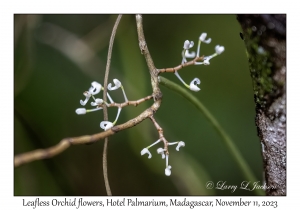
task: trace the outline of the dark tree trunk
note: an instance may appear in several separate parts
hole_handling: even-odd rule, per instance
[[[266,184],[266,195],[286,195],[286,15],[280,14],[276,15],[237,15],[237,18],[241,25],[243,31],[241,35],[242,39],[244,39],[247,50],[251,75],[253,82],[254,97],[256,108],[256,125],[261,142]]]

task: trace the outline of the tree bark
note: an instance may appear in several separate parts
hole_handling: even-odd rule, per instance
[[[244,41],[247,49],[247,53],[249,61],[250,73],[253,83],[254,96],[256,113],[256,124],[258,133],[261,143],[261,149],[264,163],[266,195],[286,195],[286,15],[281,14],[273,15],[247,15],[237,15],[237,18],[241,25],[242,29],[241,37]]]

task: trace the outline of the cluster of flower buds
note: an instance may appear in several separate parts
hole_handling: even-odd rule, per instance
[[[171,145],[175,145],[177,144],[176,150],[179,151],[179,148],[183,146],[184,148],[185,144],[183,141],[179,141],[177,142],[167,142],[167,145],[166,143],[165,148],[158,148],[157,151],[158,154],[162,155],[162,159],[166,159],[166,163],[165,174],[166,176],[170,176],[171,174],[171,165],[169,165],[168,161],[169,157],[168,146]],[[152,156],[149,150],[149,148],[155,145],[161,141],[163,141],[160,139],[158,140],[149,146],[145,148],[141,151],[141,155],[148,154],[148,155],[149,160]]]
[[[93,109],[78,108],[75,112],[79,115],[85,114],[90,112],[97,111],[103,109],[103,103],[105,103],[107,107],[111,107],[109,106],[114,102],[108,92],[107,94],[108,100],[109,98],[110,103],[108,103],[102,99],[100,98],[95,98],[94,95],[99,94],[101,90],[105,90],[104,89],[100,83],[94,81],[94,82],[91,83],[91,86],[88,91],[86,91],[82,94],[86,97],[84,101],[80,99],[80,105],[85,106],[91,97],[94,101],[91,102],[91,106],[97,107]],[[127,102],[128,101],[123,87],[121,83],[118,79],[113,79],[114,85],[113,87],[111,83],[108,84],[107,89],[110,91],[117,90],[115,89],[121,88],[123,93],[125,102]],[[100,123],[100,127],[106,131],[107,130],[111,128],[115,125],[117,121],[121,111],[121,106],[120,108],[119,106],[118,111],[116,118],[114,122],[107,121],[103,121]]]
[[[187,58],[193,58],[197,57],[197,59],[200,55],[200,46],[202,42],[208,44],[211,42],[211,38],[206,39],[207,33],[202,33],[199,38],[197,49],[197,53],[188,51],[194,46],[194,42],[192,41],[187,40],[184,42],[182,54],[182,63],[180,64],[183,64],[187,62]],[[224,46],[216,45],[215,47],[215,51],[216,52],[211,55],[203,57],[203,62],[195,62],[194,65],[208,65],[210,64],[210,60],[218,55],[219,55],[225,50]],[[174,73],[177,77],[185,86],[191,90],[196,92],[200,90],[201,89],[197,86],[200,85],[200,79],[198,78],[194,78],[189,85],[186,83],[184,81],[180,76],[177,70]]]

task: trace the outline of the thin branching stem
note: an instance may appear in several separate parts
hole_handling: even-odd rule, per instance
[[[86,135],[78,137],[74,137],[66,138],[62,139],[58,144],[46,149],[39,149],[24,153],[14,156],[14,166],[17,167],[22,165],[33,161],[51,158],[61,153],[67,149],[72,145],[78,145],[89,144],[93,143],[110,136],[118,132],[132,127],[137,125],[150,116],[156,111],[157,104],[154,104],[136,117],[122,124],[117,125],[106,131],[91,135]]]
[[[110,39],[108,52],[107,59],[106,69],[105,74],[104,83],[103,100],[106,101],[107,101],[106,94],[107,96],[107,89],[108,79],[110,68],[111,58],[114,40],[117,29],[122,16],[123,15],[118,15],[117,19],[114,25]],[[105,186],[108,197],[112,195],[110,187],[108,178],[107,165],[107,153],[108,141],[108,137],[106,137],[104,142],[103,155],[103,171]],[[108,115],[107,108],[104,103],[103,110],[104,116],[104,120],[107,121],[108,119]]]
[[[199,61],[203,61],[204,57],[205,56],[200,56],[202,57],[197,57],[192,60],[179,65],[175,67],[169,68],[158,69],[159,73],[169,72],[173,73],[185,67],[194,65],[195,63]]]
[[[162,142],[163,140],[164,146],[165,151],[166,149],[166,154],[169,154],[168,149],[168,142],[165,138],[163,134],[163,130],[161,126],[158,124],[153,115],[149,117],[153,123],[157,130],[159,135],[159,138]]]
[[[141,103],[154,97],[151,95],[148,96],[143,98],[135,101],[129,101],[121,103],[114,103],[116,102],[108,104],[108,107],[116,107],[121,108],[125,107],[129,105],[137,106]]]

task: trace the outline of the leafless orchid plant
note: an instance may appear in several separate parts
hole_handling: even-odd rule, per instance
[[[196,52],[189,50],[194,46],[194,42],[188,40],[184,41],[182,53],[181,51],[182,59],[180,65],[170,68],[157,69],[154,64],[147,46],[143,31],[142,16],[140,15],[136,15],[136,19],[139,45],[140,49],[146,60],[151,77],[152,94],[138,100],[132,101],[128,100],[125,90],[121,82],[117,79],[113,79],[113,85],[111,82],[107,85],[107,78],[105,81],[103,86],[99,83],[95,81],[91,82],[91,87],[86,91],[83,92],[85,99],[80,101],[81,106],[86,106],[91,99],[90,105],[94,108],[89,109],[83,108],[79,108],[75,110],[78,115],[81,115],[100,110],[106,110],[106,108],[116,107],[118,108],[116,117],[114,121],[108,121],[104,116],[104,120],[100,122],[100,127],[105,131],[92,135],[88,135],[77,137],[63,139],[55,146],[45,149],[40,149],[21,154],[15,156],[14,161],[15,167],[34,161],[52,157],[64,151],[72,145],[91,143],[108,137],[118,132],[132,127],[149,118],[153,123],[158,132],[158,139],[152,144],[146,147],[141,150],[141,155],[147,154],[150,159],[152,156],[149,149],[162,141],[164,146],[157,149],[157,153],[163,157],[161,158],[166,160],[165,176],[171,176],[170,154],[168,148],[169,146],[176,145],[176,150],[179,151],[179,148],[185,146],[185,142],[178,140],[174,142],[170,142],[165,138],[162,127],[157,122],[154,117],[155,112],[159,109],[162,99],[162,93],[159,87],[159,84],[163,78],[158,75],[165,72],[174,73],[184,86],[193,91],[199,92],[200,78],[195,78],[188,84],[180,77],[179,70],[192,65],[209,65],[212,58],[217,56],[224,52],[225,48],[219,45],[215,46],[215,52],[208,56],[200,56],[200,49],[201,43],[209,44],[211,42],[211,38],[206,39],[208,33],[202,33],[199,38]],[[118,119],[123,107],[131,105],[136,106],[145,101],[153,98],[153,102],[152,106],[145,110],[138,116],[122,124],[117,124]],[[120,87],[124,98],[124,103],[116,103],[107,91],[114,91],[120,89]],[[104,93],[102,98],[95,96],[102,91]],[[108,58],[111,56],[111,49],[110,49]],[[111,43],[113,43],[113,39],[111,39]],[[114,29],[114,34],[117,29]],[[107,95],[108,100],[105,99]]]
[[[124,88],[121,82],[117,79],[113,79],[114,86],[110,82],[107,87],[108,91],[113,91],[121,88],[124,98],[124,103],[115,103],[108,92],[107,95],[109,102],[103,100],[103,99],[93,97],[102,91],[104,89],[101,84],[95,81],[91,83],[91,86],[88,91],[86,91],[82,94],[86,97],[84,101],[80,99],[80,105],[85,106],[91,97],[92,99],[91,106],[94,106],[96,108],[90,109],[80,108],[76,109],[76,113],[80,115],[96,111],[103,109],[103,106],[112,107],[117,107],[118,110],[116,118],[113,122],[107,121],[102,121],[99,126],[106,131],[113,128],[116,124],[119,117],[121,111],[123,107],[130,105],[136,106],[141,103],[154,97],[151,95],[140,99],[136,101],[128,101]],[[182,53],[182,61],[180,65],[173,68],[159,69],[155,70],[159,73],[168,72],[173,72],[176,76],[184,85],[186,87],[193,91],[197,92],[201,89],[197,86],[200,85],[200,78],[195,78],[191,81],[189,85],[180,77],[178,71],[184,67],[191,65],[209,65],[211,59],[221,54],[225,50],[224,46],[216,45],[215,47],[215,51],[212,55],[200,57],[200,46],[202,42],[208,44],[211,42],[211,38],[206,39],[208,33],[202,33],[199,38],[197,48],[197,52],[188,52],[194,45],[193,41],[186,40],[184,43]],[[158,154],[162,155],[162,159],[166,159],[166,164],[165,173],[166,177],[171,175],[171,165],[169,165],[169,155],[168,146],[173,145],[177,145],[176,150],[179,151],[179,148],[185,146],[184,141],[168,142],[163,134],[163,130],[158,123],[154,120],[154,114],[147,117],[150,118],[157,130],[159,135],[159,139],[152,144],[148,146],[141,151],[141,155],[148,154],[149,160],[152,156],[149,150],[152,147],[162,141],[165,147],[161,148],[158,148],[157,151]],[[188,62],[186,58],[193,58],[194,60]]]

